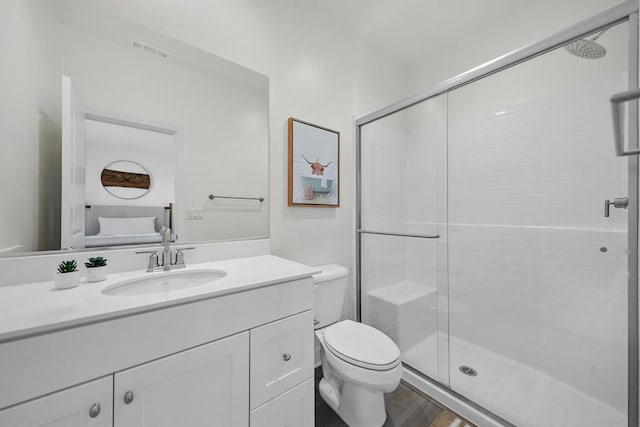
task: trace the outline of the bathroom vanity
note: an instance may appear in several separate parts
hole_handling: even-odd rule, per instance
[[[154,290],[137,294],[103,294],[117,282],[134,283],[137,277],[145,278],[166,273],[145,273],[140,271],[114,274],[104,283],[82,283],[78,288],[56,292],[50,282],[0,287],[0,426],[137,426],[217,425],[226,427],[291,425],[313,426],[314,393],[313,388],[313,269],[272,255],[253,257],[194,264],[182,271],[221,271],[227,274],[212,282],[170,291]]]

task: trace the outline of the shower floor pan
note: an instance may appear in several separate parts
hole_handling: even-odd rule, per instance
[[[451,357],[451,388],[464,396],[516,425],[524,427],[554,426],[573,427],[627,427],[625,413],[543,372],[493,353],[475,345],[452,337],[450,341]],[[432,377],[436,377],[435,373],[437,357],[436,335],[403,352],[402,358],[404,363]],[[477,371],[477,376],[466,375],[459,370],[459,366],[469,366]]]

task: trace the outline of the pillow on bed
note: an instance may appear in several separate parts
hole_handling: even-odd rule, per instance
[[[143,234],[149,234],[156,233],[155,222],[156,217],[143,217],[119,218],[99,217],[98,219],[100,232],[97,234],[101,236],[116,235]]]

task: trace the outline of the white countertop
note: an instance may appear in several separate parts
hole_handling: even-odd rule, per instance
[[[131,296],[121,296],[105,295],[101,293],[102,289],[121,281],[137,277],[147,277],[152,274],[163,274],[163,272],[149,273],[138,271],[110,274],[106,281],[88,283],[83,279],[78,287],[66,290],[55,290],[52,281],[0,287],[0,343],[125,316],[248,290],[273,284],[305,278],[317,273],[318,269],[271,255],[252,257],[192,264],[178,271],[209,269],[224,270],[228,275],[209,284],[170,292]]]

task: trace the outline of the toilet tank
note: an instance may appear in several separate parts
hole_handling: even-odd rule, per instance
[[[335,264],[331,264],[314,267],[322,271],[314,276],[314,319],[315,329],[322,328],[338,321],[341,317],[345,293],[348,281],[348,271],[345,267]]]

